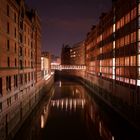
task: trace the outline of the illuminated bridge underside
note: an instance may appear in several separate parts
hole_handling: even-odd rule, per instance
[[[52,65],[51,68],[53,70],[85,70],[86,68],[86,66],[84,65]]]

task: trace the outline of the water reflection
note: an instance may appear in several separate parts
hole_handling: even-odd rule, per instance
[[[85,110],[86,122],[89,128],[90,128],[91,134],[94,130],[92,130],[92,126],[93,125],[94,125],[96,130],[97,130],[99,135],[102,140],[115,140],[115,138],[110,130],[109,128],[108,130],[108,126],[107,128],[103,120],[102,119],[101,112],[100,114],[100,109],[96,102],[95,102],[94,98],[91,98],[87,93],[86,96],[86,105]]]
[[[33,118],[30,123],[25,125],[25,129],[18,134],[18,137],[14,139],[29,140],[27,139],[34,140],[46,140],[44,139],[53,140],[80,140],[78,139],[90,140],[134,140],[132,139],[139,140],[138,135],[132,127],[126,123],[123,119],[119,117],[107,108],[107,110],[104,104],[101,104],[101,101],[95,97],[83,87],[77,83],[64,81],[60,81],[55,84],[55,88],[53,89],[49,99],[42,101],[42,105]]]
[[[83,110],[84,109],[85,103],[85,99],[79,99],[67,98],[65,99],[55,100],[51,100],[51,106],[53,107],[57,107],[57,109],[60,109],[64,111],[69,111],[76,110],[77,106],[79,108],[80,106]]]
[[[49,106],[48,105],[44,107],[43,112],[41,115],[41,128],[45,128],[44,127],[47,121],[49,110]]]

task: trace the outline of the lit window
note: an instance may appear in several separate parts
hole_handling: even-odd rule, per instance
[[[137,86],[140,86],[140,80],[137,80]]]
[[[115,41],[113,41],[113,49],[115,49]]]
[[[115,30],[116,25],[114,23],[113,26],[113,33],[114,33],[116,29]]]
[[[138,53],[140,53],[140,42],[138,42]]]
[[[138,62],[137,66],[140,66],[140,53],[137,58],[138,59],[137,62]]]
[[[138,15],[140,15],[140,2],[138,5]]]

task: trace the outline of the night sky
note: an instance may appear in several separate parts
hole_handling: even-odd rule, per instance
[[[29,7],[36,8],[38,12],[41,19],[42,27],[42,50],[45,51],[49,51],[51,54],[60,55],[62,46],[62,44],[69,44],[71,45],[81,41],[85,39],[86,37],[87,32],[90,31],[91,26],[94,24],[98,23],[99,17],[100,16],[102,12],[108,12],[110,9],[112,4],[111,0],[26,0],[27,5],[29,5]]]

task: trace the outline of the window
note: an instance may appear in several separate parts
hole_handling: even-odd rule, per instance
[[[17,32],[16,29],[15,27],[15,34],[14,33],[16,39],[17,34],[16,33]]]
[[[130,14],[129,12],[126,16],[125,14],[125,24],[129,23],[130,21]]]
[[[31,75],[32,73],[31,77],[32,75],[32,81],[33,79],[33,75],[34,75],[32,71]]]
[[[8,56],[7,61],[7,66],[10,67],[10,58]]]
[[[7,40],[7,49],[9,52],[10,48],[10,42],[11,41]]]
[[[24,38],[24,39],[26,45],[26,35]]]
[[[28,73],[28,81],[30,81],[30,73]]]
[[[24,22],[20,21],[20,28],[23,29],[23,23]]]
[[[9,90],[11,90],[11,76],[7,76],[6,79],[6,88],[7,92]]]
[[[22,52],[22,47],[20,47],[20,55],[21,57],[23,53]]]
[[[131,43],[136,42],[136,32],[132,32],[134,33],[131,33]],[[138,40],[140,40],[140,32],[138,32]],[[138,31],[140,31],[139,29]]]
[[[20,74],[20,85],[23,85],[23,76],[24,75]]]
[[[26,47],[25,49],[25,57],[26,55]]]
[[[17,61],[15,57],[15,68],[17,65]]]
[[[15,42],[15,54],[17,51],[17,47]]]
[[[33,62],[31,62],[31,68],[33,68]]]
[[[17,18],[16,13],[14,13],[14,21],[16,24]]]
[[[2,95],[2,78],[0,78],[0,95]]]
[[[113,33],[114,33],[116,29],[115,30],[116,26],[115,23],[114,25],[113,23]]]
[[[21,43],[23,43],[23,39],[22,34],[19,34],[20,42]]]
[[[25,83],[27,83],[27,74],[25,74],[24,78],[25,76]]]
[[[19,99],[18,98],[18,94],[15,94],[15,100]]]
[[[10,26],[8,21],[7,23],[7,32],[9,35],[10,31]]]
[[[7,106],[9,107],[11,104],[11,97],[7,99]]]
[[[20,62],[20,69],[23,69],[23,63],[21,59]]]
[[[18,87],[18,76],[16,75],[14,75],[14,86],[15,88]]]
[[[7,16],[11,15],[9,14],[10,12],[9,13],[10,9],[8,4],[7,7]]]

